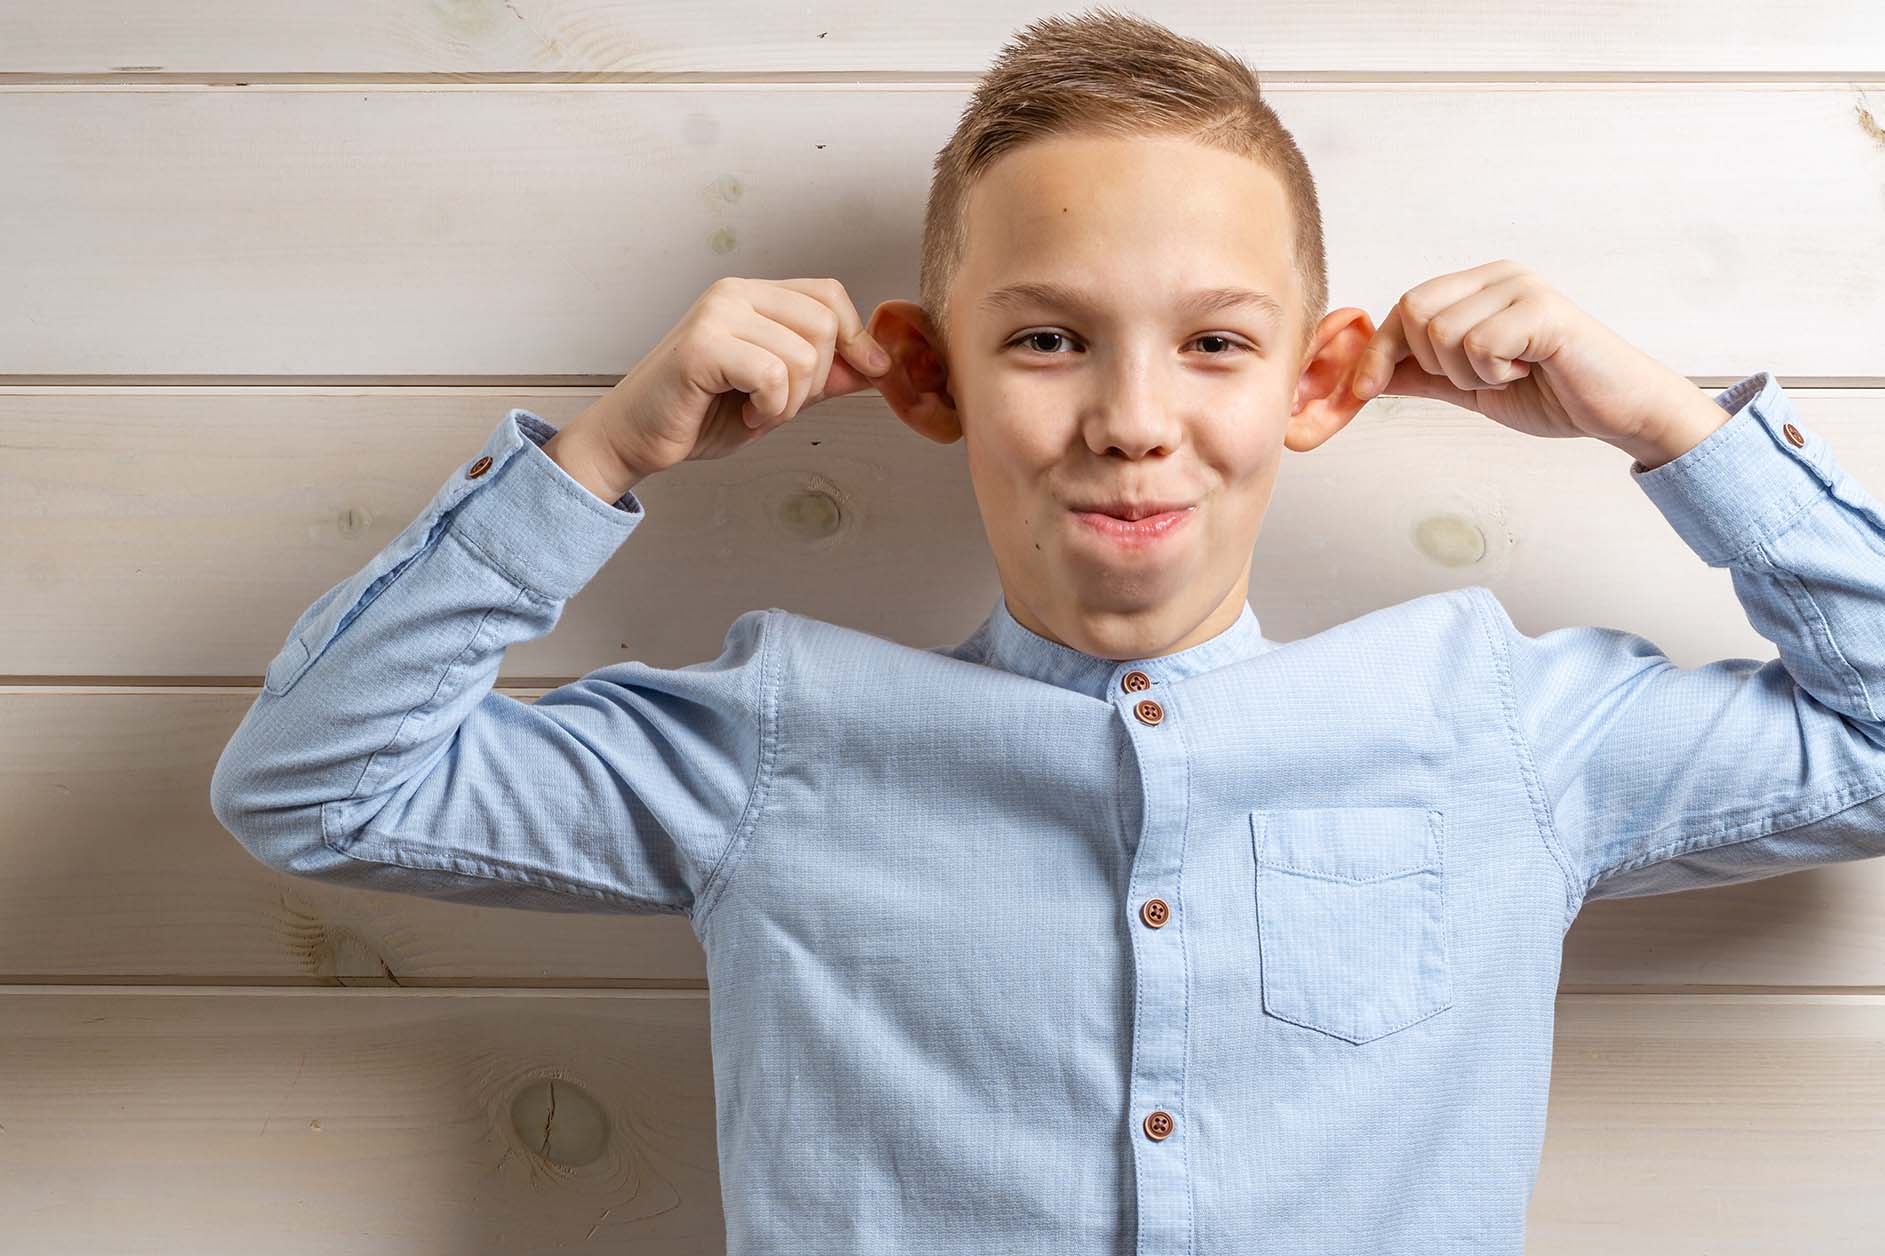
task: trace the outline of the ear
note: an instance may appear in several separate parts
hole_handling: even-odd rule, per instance
[[[1348,423],[1367,401],[1355,396],[1351,386],[1361,354],[1373,338],[1376,329],[1365,310],[1355,307],[1345,307],[1329,312],[1316,327],[1298,383],[1294,405],[1285,433],[1284,446],[1302,453],[1316,448]]]
[[[937,347],[928,315],[919,304],[905,300],[890,300],[877,305],[867,323],[867,332],[892,355],[892,369],[872,382],[898,417],[916,432],[938,443],[953,443],[961,438],[962,430],[953,397],[948,390],[948,367]]]

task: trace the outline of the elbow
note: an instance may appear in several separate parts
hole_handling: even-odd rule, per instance
[[[276,872],[293,872],[308,862],[309,848],[322,846],[319,808],[285,807],[270,804],[254,770],[244,766],[227,748],[212,773],[209,790],[210,809],[217,820],[253,858]]]

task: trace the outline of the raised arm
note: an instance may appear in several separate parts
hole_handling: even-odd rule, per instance
[[[1711,567],[1726,567],[1750,623],[1778,648],[1776,660],[1727,658],[1690,668],[1677,666],[1649,639],[1617,628],[1572,626],[1532,636],[1518,631],[1496,598],[1482,589],[1480,601],[1510,677],[1518,738],[1531,766],[1540,821],[1567,875],[1567,922],[1584,900],[1653,894],[1750,880],[1823,864],[1885,855],[1885,507],[1840,467],[1827,443],[1800,420],[1773,374],[1762,370],[1714,398],[1733,417],[1690,450],[1650,470],[1632,462],[1628,472],[1686,543]]]
[[[632,661],[605,666],[528,704],[491,691],[507,646],[550,632],[562,609],[646,517],[633,491],[606,502],[540,448],[557,430],[527,410],[512,409],[409,526],[360,571],[322,595],[296,621],[214,771],[210,796],[216,817],[259,860],[283,872],[353,886],[470,903],[550,911],[688,913],[743,823],[762,784],[758,768],[771,729],[770,612],[750,611],[733,622],[718,660],[669,671]]]

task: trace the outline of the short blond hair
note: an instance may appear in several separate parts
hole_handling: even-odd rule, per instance
[[[947,356],[947,293],[967,247],[966,203],[970,186],[993,162],[1018,145],[1055,134],[1178,135],[1256,160],[1277,175],[1292,216],[1293,261],[1304,296],[1298,354],[1306,352],[1313,330],[1327,312],[1327,275],[1319,203],[1310,170],[1293,137],[1261,95],[1254,69],[1227,51],[1177,34],[1162,25],[1103,6],[1075,15],[1044,17],[1017,31],[981,78],[949,139],[936,156],[925,216],[919,275],[919,302],[932,322],[939,349]]]

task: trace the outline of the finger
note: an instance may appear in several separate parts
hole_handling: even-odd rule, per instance
[[[1457,389],[1444,375],[1435,375],[1424,370],[1411,354],[1398,366],[1382,392],[1386,394],[1435,400],[1471,410],[1478,409],[1475,399],[1478,392]]]
[[[1454,386],[1466,391],[1502,386],[1506,381],[1503,372],[1494,370],[1490,361],[1468,350],[1466,343],[1470,338],[1476,350],[1484,343],[1483,323],[1513,304],[1522,294],[1521,286],[1510,282],[1497,282],[1469,293],[1434,315],[1427,322],[1427,338],[1446,377]],[[1486,369],[1483,375],[1475,356],[1484,361]]]
[[[1430,306],[1423,304],[1416,308],[1408,303],[1413,294],[1411,290],[1397,303],[1396,311],[1400,316],[1401,332],[1407,344],[1409,354],[1426,374],[1444,379],[1445,372],[1431,342],[1427,328],[1428,310]]]
[[[881,392],[891,379],[892,372],[883,373],[873,378],[860,372],[844,356],[838,356],[832,364],[831,372],[821,387],[814,390],[814,399],[823,400],[843,396],[865,390],[876,389]]]
[[[790,334],[786,337],[761,341],[776,349],[791,372],[791,396],[782,418],[793,417],[806,406],[829,370],[839,329],[838,315],[828,305],[785,281],[751,280],[743,293],[753,311]]]
[[[765,421],[764,416],[775,414],[783,410],[789,397],[789,377],[783,361],[770,347],[738,334],[727,336],[716,353],[717,379],[710,379],[705,386],[719,392],[738,391],[749,394],[742,407],[742,417],[749,427],[757,427]]]
[[[1466,269],[1433,277],[1409,289],[1397,302],[1388,318],[1396,321],[1400,338],[1424,371],[1436,377],[1447,376],[1447,370],[1429,336],[1428,322],[1440,311],[1486,287],[1509,280],[1528,271],[1521,263],[1502,258]]]
[[[891,366],[890,354],[867,331],[861,318],[842,283],[833,278],[776,280],[778,285],[802,292],[823,304],[837,317],[836,349],[855,370],[873,379]],[[829,373],[829,361],[821,366],[817,379],[821,385]]]
[[[1463,348],[1476,376],[1490,381],[1489,387],[1502,388],[1529,375],[1532,369],[1529,357],[1537,352],[1541,325],[1536,303],[1521,293],[1515,300],[1481,320],[1463,342]]]
[[[768,389],[760,401],[759,409],[763,418],[783,421],[794,417],[801,409],[811,386],[811,376],[818,354],[817,348],[789,326],[756,310],[748,309],[732,317],[726,324],[726,330],[733,335],[758,345],[778,360],[778,369],[784,373],[783,386]]]
[[[1374,335],[1357,360],[1356,383],[1352,386],[1356,396],[1365,398],[1374,395],[1386,386],[1396,365],[1409,354],[1402,328],[1398,303],[1378,327]]]

